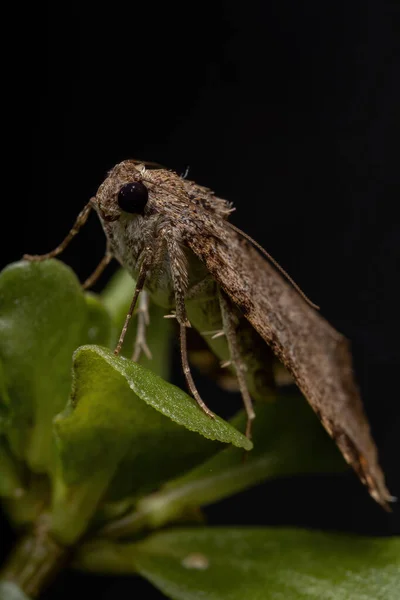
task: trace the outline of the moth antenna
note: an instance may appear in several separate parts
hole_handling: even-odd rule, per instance
[[[290,283],[293,287],[308,304],[315,309],[319,311],[320,307],[311,301],[299,286],[275,259],[256,241],[250,236],[231,223],[227,221],[227,225],[246,239],[265,256]]]

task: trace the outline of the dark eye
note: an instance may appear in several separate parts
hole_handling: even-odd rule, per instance
[[[134,182],[123,185],[118,194],[118,199],[117,197],[118,204],[122,211],[132,214],[142,214],[147,203],[148,199],[148,190],[142,182]]]

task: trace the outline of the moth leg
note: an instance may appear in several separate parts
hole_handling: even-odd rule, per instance
[[[164,318],[167,319],[176,319],[176,315],[175,311],[171,311],[171,313],[169,314],[164,315]]]
[[[224,330],[226,335],[231,359],[230,363],[234,366],[240,390],[247,415],[246,437],[251,439],[251,428],[255,415],[251,398],[249,393],[245,376],[246,367],[241,357],[236,333],[235,322],[235,315],[229,302],[222,290],[218,287],[218,292]]]
[[[110,248],[109,242],[107,242],[106,251],[104,256],[91,275],[86,279],[82,285],[83,289],[88,289],[92,287],[97,281],[108,265],[111,261],[113,257]]]
[[[142,290],[139,299],[139,307],[137,313],[137,329],[134,350],[132,357],[132,362],[138,362],[142,350],[148,359],[152,359],[152,355],[146,341],[146,328],[149,324],[150,321],[149,316],[149,295],[146,290]]]
[[[25,260],[39,262],[55,257],[62,253],[69,244],[72,239],[76,236],[79,231],[86,222],[92,208],[91,201],[83,208],[83,210],[79,214],[72,228],[68,234],[65,238],[55,249],[48,253],[41,255],[33,255],[25,254],[23,257]]]
[[[180,331],[180,345],[182,366],[186,381],[190,391],[197,403],[206,414],[214,419],[214,414],[207,406],[202,399],[196,387],[191,373],[187,355],[187,342],[186,331],[187,323],[186,312],[184,306],[184,298],[179,296],[179,293],[175,295],[177,310],[177,319],[179,323]]]
[[[186,259],[179,245],[174,240],[172,235],[167,235],[167,243],[174,289],[175,299],[176,318],[179,324],[180,330],[180,346],[182,367],[189,390],[199,406],[211,418],[215,417],[214,413],[209,409],[202,399],[195,385],[190,369],[187,352],[187,343],[186,328],[191,326],[186,316],[185,300],[185,290],[187,286],[188,277]]]
[[[148,272],[152,265],[154,261],[154,254],[152,248],[147,248],[147,252],[142,261],[137,280],[133,298],[127,315],[116,347],[113,354],[117,355],[120,353],[127,330],[133,313],[135,308],[138,297],[140,293],[143,289],[146,277]]]
[[[225,331],[221,330],[215,330],[211,331],[202,331],[201,334],[202,336],[209,335],[211,336],[211,339],[216,339],[220,337],[225,336]]]

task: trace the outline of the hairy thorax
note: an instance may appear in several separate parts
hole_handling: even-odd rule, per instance
[[[112,253],[120,263],[132,276],[136,280],[138,276],[140,267],[146,248],[154,240],[157,233],[158,221],[157,217],[144,219],[138,215],[122,215],[118,220],[111,222],[102,221],[103,227],[110,245]],[[172,309],[175,305],[174,290],[171,272],[170,259],[168,252],[163,251],[160,262],[154,268],[149,270],[147,274],[145,285],[155,303],[167,309]],[[186,295],[191,295],[192,290],[196,287],[196,292],[205,297],[209,295],[209,288],[213,282],[207,270],[190,249],[184,247],[184,251],[188,264],[189,282]]]

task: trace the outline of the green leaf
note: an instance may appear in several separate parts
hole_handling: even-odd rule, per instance
[[[32,469],[38,471],[47,470],[52,447],[51,422],[53,415],[63,407],[69,394],[71,357],[74,350],[82,339],[81,333],[86,317],[85,301],[76,277],[67,267],[55,261],[40,263],[19,262],[9,266],[0,274],[0,350],[10,402],[10,424],[8,434],[13,451],[18,457],[26,459]]]
[[[105,305],[100,298],[93,293],[89,292],[84,295],[87,311],[85,327],[83,332],[83,336],[81,340],[81,344],[85,343],[102,345],[108,347],[113,347],[117,336],[117,331],[110,314]]]
[[[3,365],[0,359],[0,434],[6,431],[9,425],[10,417],[10,401],[6,385],[4,369]]]
[[[2,402],[8,414],[6,431],[12,450],[18,458],[26,460],[32,470],[38,472],[51,472],[53,455],[52,418],[64,407],[69,396],[71,381],[71,365],[73,351],[80,345],[89,341],[108,343],[112,336],[112,323],[104,307],[91,294],[86,298],[78,281],[72,270],[59,261],[49,260],[42,262],[32,262],[22,261],[8,266],[0,273],[0,358],[3,365],[3,385]]]
[[[245,462],[241,461],[241,454],[234,448],[227,448],[172,484],[173,487],[211,475],[218,476],[222,473],[226,474],[228,469],[234,469],[232,476],[235,480],[246,474],[256,470],[263,479],[297,474],[333,472],[340,472],[348,468],[336,446],[321,425],[315,414],[300,394],[288,394],[280,393],[272,403],[256,405],[256,418],[253,425],[253,450],[247,457]],[[242,411],[231,420],[234,427],[240,430],[244,428],[246,423],[246,414]]]
[[[15,584],[12,582],[3,581],[5,582],[0,582],[0,600],[30,600],[26,594]]]
[[[101,294],[102,301],[111,315],[114,321],[122,325],[128,311],[135,289],[135,281],[125,269],[120,268],[112,277]]]
[[[106,530],[108,536],[123,537],[136,533],[139,529],[161,527],[181,514],[191,509],[213,503],[265,480],[281,476],[309,473],[340,472],[348,468],[335,445],[320,424],[315,415],[303,398],[299,395],[289,397],[283,396],[271,403],[257,406],[257,415],[253,427],[253,449],[243,461],[243,452],[233,447],[225,448],[178,479],[169,482],[158,491],[139,500],[134,511],[109,524]],[[242,412],[232,422],[238,430],[245,429],[246,415]]]
[[[279,528],[199,528],[168,531],[154,534],[140,543],[120,544],[103,541],[89,543],[81,547],[74,566],[90,571],[120,573],[138,573],[150,581],[166,595],[175,600],[281,600],[398,600],[400,585],[400,538],[369,538],[314,531]],[[132,581],[132,594],[136,587]]]
[[[0,435],[0,497],[18,498],[23,493],[22,472],[21,465],[18,464],[14,456],[10,453],[7,441],[4,437]]]
[[[68,544],[81,534],[100,499],[106,491],[121,463],[125,468],[126,490],[139,492],[153,487],[204,459],[208,455],[216,450],[216,446],[191,433],[196,432],[208,439],[251,449],[251,442],[221,418],[210,419],[186,393],[141,366],[123,357],[116,357],[108,350],[95,346],[86,346],[77,350],[74,356],[74,382],[72,398],[66,410],[54,420],[60,464],[54,501],[53,531]]]
[[[169,379],[170,372],[171,320],[164,317],[166,310],[151,302],[149,311],[150,323],[146,330],[146,340],[152,354],[152,359],[148,359],[143,352],[139,359],[139,363],[164,379]],[[118,334],[122,330],[135,288],[135,282],[126,270],[120,269],[112,278],[101,295],[102,300],[112,317]],[[132,458],[128,453],[121,462],[110,486],[107,496],[108,503],[103,512],[116,516],[120,511],[121,503],[114,504],[109,503],[129,495],[135,492],[130,478],[127,474],[137,469],[137,460],[136,453]],[[180,435],[180,455],[176,456],[176,444],[170,444],[170,449],[160,448],[160,454],[166,457],[155,466],[163,473],[160,482],[164,481],[167,467],[165,458],[169,457],[177,466],[188,467],[189,463],[186,458],[193,454],[193,436],[184,437]],[[129,358],[132,356],[137,327],[137,319],[135,314],[127,331],[121,354]],[[215,447],[201,440],[190,466],[197,463],[219,449],[219,446]],[[190,444],[186,450],[181,445],[185,443]]]

